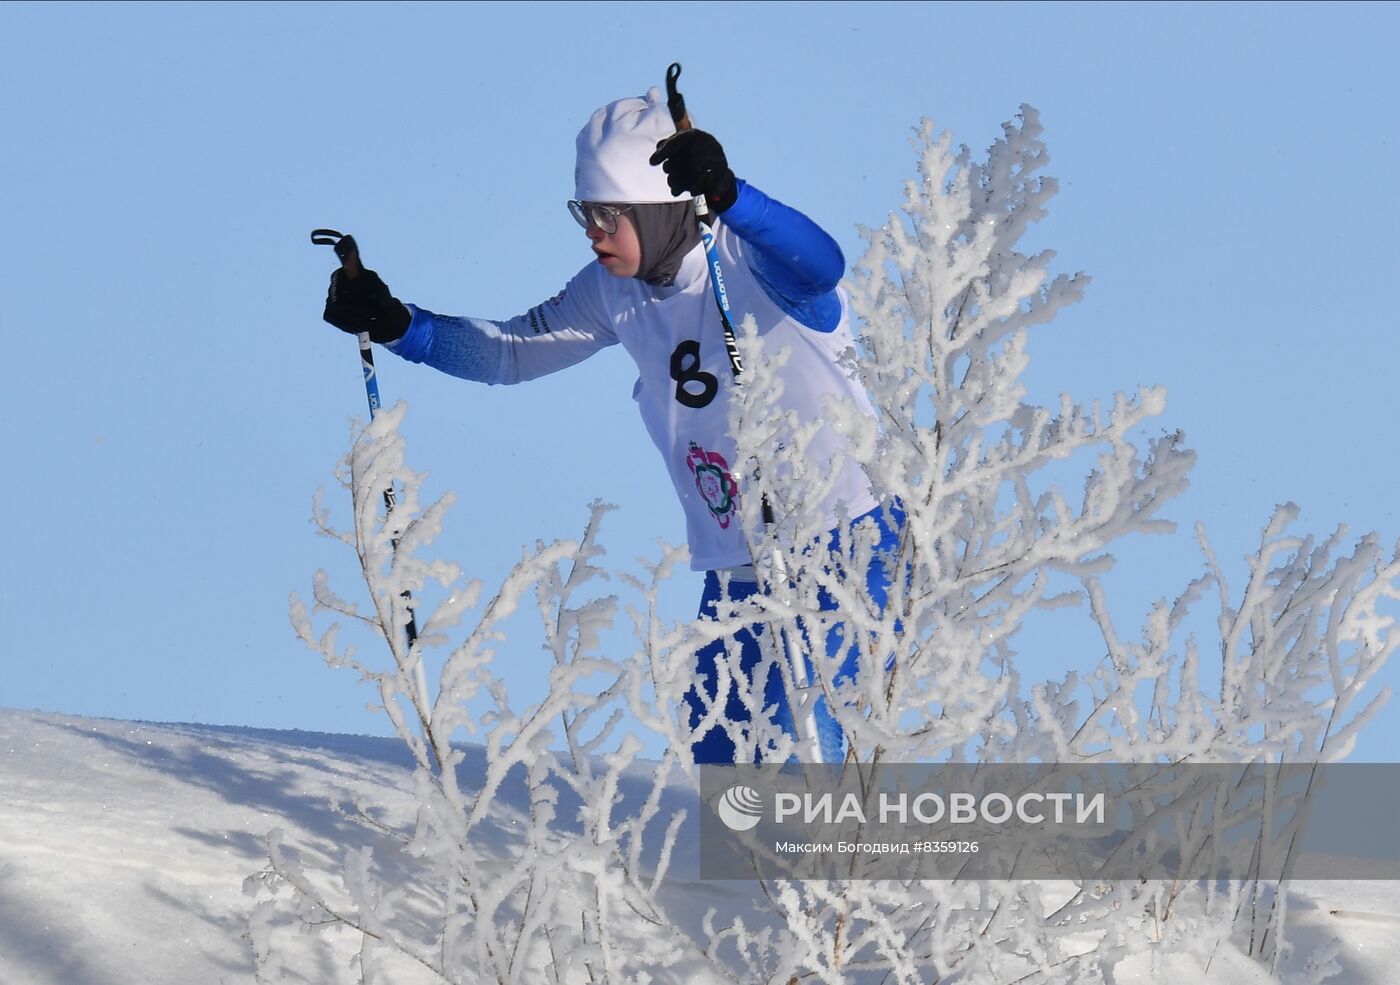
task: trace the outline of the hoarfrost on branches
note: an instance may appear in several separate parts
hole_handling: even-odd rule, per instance
[[[355,505],[352,532],[334,531],[324,510],[316,511],[321,530],[355,548],[373,604],[366,610],[334,594],[323,574],[315,578],[312,606],[294,595],[291,616],[298,635],[333,666],[353,668],[378,689],[383,709],[412,757],[418,810],[412,826],[401,830],[381,824],[364,805],[347,810],[377,838],[378,849],[349,852],[336,875],[309,871],[272,833],[268,866],[247,885],[260,899],[250,932],[260,978],[277,981],[287,962],[275,943],[288,914],[353,950],[349,980],[499,981],[644,980],[646,970],[690,956],[704,963],[703,951],[686,937],[655,932],[669,926],[656,900],[684,813],[661,813],[659,801],[674,753],[640,771],[649,792],[637,800],[634,760],[641,745],[619,729],[619,703],[638,686],[635,664],[598,655],[599,634],[613,622],[616,597],[596,594],[599,524],[611,507],[595,501],[579,541],[538,544],[521,558],[488,601],[479,582],[463,582],[457,566],[418,560],[439,530],[451,497],[420,507],[421,477],[405,467],[400,406],[381,412],[357,439],[340,473]],[[510,702],[506,679],[494,668],[506,621],[533,598],[553,666],[545,699],[520,712]],[[312,618],[322,611],[368,630],[388,660],[367,660],[340,642],[340,623],[317,635]],[[431,581],[442,596],[411,643],[404,631]],[[483,757],[470,764],[462,737],[479,744]],[[452,634],[470,612],[476,620],[454,645]],[[441,670],[430,687],[428,654],[439,655]],[[386,488],[397,491],[394,510],[382,508]]]
[[[874,420],[833,402],[818,421],[796,420],[780,408],[782,354],[764,350],[750,320],[740,327],[745,374],[730,411],[746,482],[739,501],[746,533],[770,588],[701,622],[667,620],[657,590],[686,552],[669,548],[640,571],[602,571],[598,529],[609,507],[594,502],[579,540],[529,550],[490,598],[453,565],[422,560],[451,502],[419,503],[419,477],[404,465],[400,407],[381,414],[356,441],[340,476],[355,502],[353,530],[338,533],[318,505],[321,528],[355,549],[372,599],[365,609],[339,597],[318,574],[311,604],[293,599],[296,632],[331,664],[356,669],[372,686],[414,762],[418,815],[406,829],[380,823],[368,806],[350,809],[379,846],[349,853],[340,867],[313,869],[270,836],[268,868],[248,882],[258,900],[250,930],[261,981],[296,975],[278,943],[290,919],[339,936],[353,981],[619,981],[1045,983],[1112,982],[1145,967],[1149,980],[1278,980],[1287,954],[1285,889],[1258,876],[1227,882],[1160,881],[756,880],[753,895],[714,891],[691,871],[696,802],[690,745],[713,726],[727,730],[742,761],[786,762],[812,746],[804,709],[824,695],[848,738],[844,768],[871,776],[886,763],[1300,763],[1338,761],[1387,695],[1367,690],[1396,645],[1391,612],[1400,592],[1400,559],[1371,534],[1348,542],[1344,529],[1320,540],[1291,533],[1298,509],[1285,505],[1268,520],[1238,588],[1198,528],[1204,571],[1174,599],[1152,606],[1136,639],[1113,624],[1103,577],[1124,537],[1173,531],[1163,507],[1184,489],[1195,458],[1178,432],[1146,437],[1146,423],[1166,410],[1159,387],[1043,407],[1026,399],[1031,333],[1082,297],[1088,277],[1052,273],[1053,252],[1020,253],[1019,242],[1056,193],[1036,112],[1026,106],[981,161],[926,122],[916,131],[917,174],[883,227],[864,231],[868,247],[846,284],[861,343],[848,357],[879,411]],[[877,532],[863,524],[832,549],[826,522],[814,509],[838,469],[804,451],[823,427],[843,432],[888,506],[906,514],[895,552],[877,557]],[[764,664],[749,678],[733,655],[718,666],[720,696],[735,684],[753,722],[727,723],[716,700],[692,728],[683,706],[699,647],[755,623],[766,626]],[[1037,611],[1073,605],[1103,641],[1058,680],[1026,681],[1016,648]],[[532,594],[551,668],[546,697],[517,711],[496,663],[507,620]],[[758,686],[776,664],[797,712],[791,733],[772,721]],[[1291,859],[1296,827],[1261,836],[1257,858]],[[601,653],[608,629],[624,610],[633,630],[630,652]],[[1322,982],[1337,968],[1326,950],[1298,964],[1297,982]],[[891,575],[884,605],[854,576],[877,559]],[[413,600],[440,595],[411,646],[403,634]],[[1210,831],[1181,815],[1184,854],[1208,851]],[[368,630],[377,648],[370,658],[342,642],[340,624]],[[1188,615],[1211,601],[1215,636],[1201,639]],[[658,761],[640,759],[639,729],[666,750]],[[771,645],[781,638],[800,644],[811,670]],[[840,678],[842,650],[858,649],[859,673]],[[327,611],[341,622],[319,633],[312,624]],[[386,514],[380,497],[392,485],[399,505]]]

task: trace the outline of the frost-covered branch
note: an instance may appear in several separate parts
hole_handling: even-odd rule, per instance
[[[612,507],[594,502],[581,540],[539,544],[525,553],[488,599],[479,581],[464,581],[457,566],[423,559],[454,497],[421,504],[421,477],[405,466],[401,406],[382,412],[358,437],[338,473],[355,509],[350,533],[336,531],[318,498],[316,521],[323,532],[354,549],[369,595],[369,605],[337,595],[323,572],[313,580],[313,606],[293,596],[292,621],[299,636],[332,666],[353,669],[376,688],[395,733],[412,755],[415,816],[407,826],[394,826],[360,808],[339,814],[365,831],[366,847],[348,850],[339,869],[315,871],[271,837],[268,867],[247,885],[260,899],[251,933],[262,979],[273,980],[280,920],[354,940],[356,979],[367,984],[427,970],[444,983],[570,981],[583,968],[591,980],[630,981],[647,968],[687,958],[708,965],[704,947],[659,901],[686,814],[664,801],[676,761],[689,747],[683,742],[658,763],[639,762],[640,742],[622,726],[628,704],[640,709],[653,680],[646,667],[601,655],[603,638],[611,629],[619,600],[594,588],[609,575],[600,567],[599,525]],[[496,665],[508,632],[532,596],[550,666],[544,698],[523,709],[511,701],[508,677]],[[411,645],[404,633],[410,596],[419,608],[422,629]],[[369,638],[366,657],[343,638],[348,630]],[[319,631],[313,623],[326,612],[340,620]],[[383,491],[392,486],[398,503],[386,512]]]

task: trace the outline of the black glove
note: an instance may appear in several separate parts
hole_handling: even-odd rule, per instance
[[[405,334],[411,321],[411,315],[405,306],[390,294],[389,289],[373,270],[365,269],[355,278],[348,277],[342,267],[332,273],[323,317],[325,321],[350,334],[368,333],[372,341],[382,343],[395,341]]]
[[[704,195],[710,208],[716,213],[722,213],[734,204],[738,193],[735,175],[729,167],[722,147],[714,136],[704,131],[692,129],[681,131],[658,143],[656,152],[648,159],[651,165],[661,165],[667,176],[668,184],[672,194]]]

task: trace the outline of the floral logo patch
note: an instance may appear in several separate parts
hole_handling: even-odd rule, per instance
[[[737,485],[729,470],[728,462],[718,453],[706,450],[694,442],[690,442],[687,465],[695,478],[697,489],[722,529],[728,529],[734,516],[738,492]]]

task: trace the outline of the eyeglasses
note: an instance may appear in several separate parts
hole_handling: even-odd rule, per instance
[[[617,232],[618,220],[621,215],[632,210],[632,206],[619,207],[596,203],[571,200],[567,203],[571,215],[585,231],[593,225],[609,236]]]

